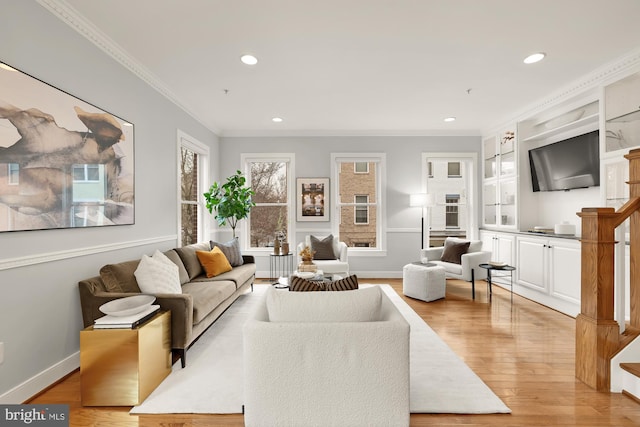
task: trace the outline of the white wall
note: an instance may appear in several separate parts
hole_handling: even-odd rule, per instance
[[[480,159],[481,141],[480,136],[396,136],[354,137],[337,136],[329,137],[221,137],[220,156],[224,161],[221,165],[220,176],[227,177],[243,166],[240,162],[241,153],[283,152],[296,154],[294,177],[331,177],[331,153],[348,152],[386,152],[387,172],[386,202],[387,234],[387,257],[349,257],[350,270],[363,277],[398,277],[407,262],[418,260],[420,248],[420,210],[409,206],[409,194],[422,192],[422,175],[421,154],[427,152],[477,152]],[[330,224],[321,222],[296,223],[295,244],[303,240],[305,234],[314,233],[320,234],[330,232]],[[268,255],[257,259],[258,272],[269,272]],[[476,174],[476,186],[480,183],[480,170]],[[232,235],[225,230],[225,238]],[[480,224],[478,209],[475,214]]]
[[[176,134],[178,128],[211,146],[212,168],[217,171],[218,140],[216,136],[69,27],[33,1],[1,0],[0,37],[3,41],[0,60],[90,103],[125,119],[135,125],[135,169],[136,224],[128,226],[0,233],[0,342],[4,342],[5,352],[4,364],[0,364],[0,403],[18,403],[78,366],[79,332],[82,327],[77,281],[97,274],[101,265],[139,257],[143,253],[152,253],[155,248],[175,247],[177,214],[176,185]],[[2,125],[10,126],[7,121],[1,119]]]

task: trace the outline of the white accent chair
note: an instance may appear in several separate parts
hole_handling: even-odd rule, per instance
[[[244,359],[244,420],[246,426],[408,426],[410,415],[409,324],[378,285],[357,290],[338,292],[287,292],[270,287],[243,327]]]
[[[313,262],[324,274],[336,274],[345,277],[349,275],[348,252],[348,248],[346,243],[342,242],[336,237],[334,235],[333,244],[333,248],[337,258],[334,260],[318,260],[314,259]],[[302,261],[299,255],[306,245],[307,246],[311,247],[310,235],[305,235],[305,242],[300,242],[297,247],[298,262]],[[321,241],[326,236],[318,237]]]
[[[482,251],[482,240],[467,240],[448,236],[445,240],[445,245],[449,241],[457,243],[471,242],[466,253],[461,255],[461,264],[442,261],[441,258],[444,250],[444,246],[422,249],[420,258],[422,263],[431,263],[445,268],[445,274],[446,278],[453,278],[471,282],[472,288],[472,298],[475,299],[475,279],[486,279],[487,275],[486,269],[480,268],[478,264],[487,263],[491,260],[491,251]]]

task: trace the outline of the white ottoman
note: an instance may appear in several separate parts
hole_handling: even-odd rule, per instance
[[[403,293],[407,296],[428,302],[443,298],[445,297],[446,282],[445,277],[445,268],[440,266],[415,263],[408,264],[403,267]]]

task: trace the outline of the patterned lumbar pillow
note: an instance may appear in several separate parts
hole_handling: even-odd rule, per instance
[[[196,251],[196,254],[208,278],[214,277],[225,272],[231,271],[232,267],[224,254],[219,247],[215,247],[210,251]]]
[[[139,287],[142,293],[148,294],[171,293],[183,293],[180,284],[179,271],[177,265],[174,263],[165,255],[157,249],[151,258],[144,254],[134,274]]]
[[[297,292],[320,291],[324,291],[324,287],[322,283],[310,281],[300,277],[296,276],[291,276],[289,284],[289,290],[292,291]]]
[[[240,251],[239,242],[237,238],[232,239],[232,240],[225,243],[219,243],[214,241],[210,241],[210,248],[219,247],[226,257],[232,267],[243,265],[243,259]]]
[[[338,291],[355,290],[359,288],[358,284],[357,275],[352,275],[342,279],[331,282],[327,284],[326,289],[328,291]]]
[[[310,236],[311,250],[315,252],[314,259],[319,260],[334,260],[337,258],[333,247],[333,235],[330,235],[321,240],[316,237],[312,235]]]

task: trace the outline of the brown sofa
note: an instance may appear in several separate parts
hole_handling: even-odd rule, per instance
[[[180,356],[183,369],[186,365],[186,350],[237,298],[249,288],[253,289],[256,268],[253,256],[243,256],[243,264],[234,268],[230,271],[211,278],[207,278],[197,257],[196,250],[211,250],[210,243],[199,243],[163,252],[166,256],[178,266],[182,290],[182,294],[156,294],[156,303],[164,310],[171,310],[172,334],[172,350]],[[109,264],[102,267],[98,276],[79,281],[79,287],[84,327],[92,325],[96,319],[104,315],[98,308],[103,304],[114,299],[141,294],[134,273],[140,261],[139,259],[115,264]]]

